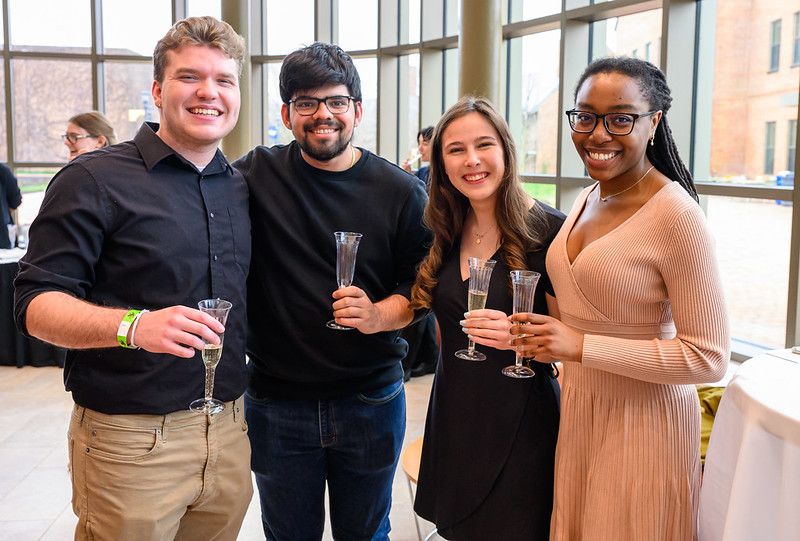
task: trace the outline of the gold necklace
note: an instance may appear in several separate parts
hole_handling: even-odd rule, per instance
[[[476,244],[481,244],[483,237],[488,234],[488,233],[494,229],[494,225],[488,229],[482,234],[478,234],[476,230],[476,241],[475,239]]]
[[[602,202],[606,202],[610,198],[618,196],[633,188],[638,184],[651,172],[655,165],[652,165],[637,181],[628,187],[618,192],[604,197],[600,194],[599,196]]]
[[[352,154],[351,162],[348,168],[351,168],[355,163],[356,159],[356,155],[354,147],[351,144],[351,156]]]

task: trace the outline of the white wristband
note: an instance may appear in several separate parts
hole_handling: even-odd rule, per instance
[[[131,348],[138,349],[140,348],[140,346],[136,346],[134,341],[135,337],[135,333],[138,325],[139,320],[143,314],[150,311],[145,309],[140,311],[135,317],[131,325],[130,340],[129,344]]]

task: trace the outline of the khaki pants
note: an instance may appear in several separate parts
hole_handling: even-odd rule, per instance
[[[107,415],[78,406],[74,407],[68,434],[73,509],[79,520],[75,534],[75,540],[235,540],[253,493],[250,471],[250,449],[244,417],[243,398],[227,403],[224,412],[210,416],[184,411],[163,415]]]

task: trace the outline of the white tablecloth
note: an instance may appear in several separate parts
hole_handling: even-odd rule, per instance
[[[800,363],[800,356],[788,350],[779,350],[755,357],[743,363],[727,387],[716,415],[707,452],[700,502],[700,541],[800,541]]]
[[[0,264],[12,263],[17,261],[24,255],[26,251],[21,248],[15,248],[11,249],[0,249]]]

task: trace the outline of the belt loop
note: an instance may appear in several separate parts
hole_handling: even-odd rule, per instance
[[[167,437],[169,421],[169,414],[165,414],[167,415],[163,415],[162,422],[162,426],[160,430],[162,442],[165,443],[167,442]]]
[[[233,409],[233,419],[234,423],[239,423],[241,419],[243,412],[243,401],[241,396],[233,401],[232,405]]]
[[[86,408],[81,406],[79,406],[80,412],[80,424],[83,425]]]

